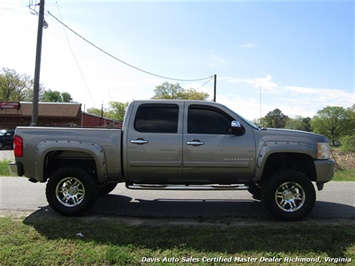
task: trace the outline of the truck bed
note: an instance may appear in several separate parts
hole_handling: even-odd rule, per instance
[[[22,158],[17,158],[17,165],[21,168],[26,170],[21,174],[31,179],[34,179],[40,182],[45,182],[47,178],[44,174],[40,174],[45,164],[55,161],[57,163],[73,159],[85,161],[92,160],[96,161],[96,168],[98,179],[105,183],[107,180],[121,181],[122,176],[121,161],[121,141],[122,131],[118,129],[86,128],[39,127],[17,127],[16,134],[22,137],[24,154]],[[33,162],[38,162],[34,165],[28,165]]]

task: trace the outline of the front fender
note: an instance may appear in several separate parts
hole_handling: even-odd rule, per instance
[[[45,164],[45,160],[48,153],[58,151],[72,151],[84,153],[89,155],[95,161],[97,173],[99,180],[107,178],[107,168],[105,152],[102,146],[98,144],[91,142],[84,141],[62,140],[46,140],[40,142],[37,147],[35,157],[35,173],[36,179],[40,182],[45,182],[44,172]],[[70,158],[75,159],[76,158]]]
[[[256,165],[255,180],[257,181],[262,178],[264,168],[268,158],[270,155],[278,153],[288,153],[303,154],[308,155],[313,158],[314,158],[317,152],[315,146],[308,143],[297,142],[287,141],[272,141],[268,142],[264,142],[261,147],[259,151]]]

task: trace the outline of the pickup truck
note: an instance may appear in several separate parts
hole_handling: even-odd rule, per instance
[[[228,108],[218,103],[205,101],[163,100],[131,101],[126,111],[122,129],[82,128],[16,127],[14,139],[14,148],[15,162],[9,165],[19,176],[26,176],[31,182],[46,182],[46,196],[49,204],[56,212],[69,216],[81,214],[91,208],[99,196],[109,194],[119,182],[124,182],[128,189],[175,190],[248,190],[254,198],[262,202],[272,215],[279,219],[288,221],[301,219],[311,211],[315,203],[316,197],[313,181],[320,191],[324,184],[332,179],[335,169],[334,160],[330,159],[330,149],[328,137],[307,132],[287,130],[259,128]]]
[[[3,149],[12,149],[13,143],[14,130],[12,129],[1,129],[0,132],[0,150]]]

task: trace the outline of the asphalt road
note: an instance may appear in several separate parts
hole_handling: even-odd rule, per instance
[[[213,220],[258,218],[266,220],[273,219],[260,203],[252,199],[250,194],[246,191],[159,191],[137,190],[129,190],[125,188],[124,184],[119,184],[113,192],[107,196],[101,197],[87,215],[89,217],[94,217],[98,215],[105,217],[166,218],[208,219]],[[45,184],[41,183],[30,183],[26,178],[16,177],[0,177],[0,212],[15,211],[27,211],[34,212],[39,211],[54,212],[48,205],[45,195]],[[331,182],[326,184],[324,190],[317,192],[317,201],[313,210],[307,219],[317,219],[333,221],[336,219],[344,219],[355,222],[355,182]]]

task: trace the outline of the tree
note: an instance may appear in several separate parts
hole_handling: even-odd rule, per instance
[[[281,110],[277,109],[274,110],[267,113],[267,115],[263,118],[261,118],[261,123],[264,127],[275,128],[284,128],[288,119],[288,116],[284,115]]]
[[[72,98],[70,94],[68,92],[64,92],[62,93],[58,91],[53,91],[49,89],[49,90],[44,91],[42,96],[41,97],[41,101],[44,102],[72,102]]]
[[[101,115],[106,118],[115,119],[113,120],[123,121],[123,120],[127,106],[128,106],[128,102],[124,103],[120,102],[115,102],[111,101],[113,102],[109,102],[109,108],[97,109],[99,108],[88,108],[87,111],[88,113],[93,114],[98,116],[102,116]]]
[[[97,116],[101,116],[101,111],[102,113],[101,109],[96,108],[92,107],[90,109],[89,107],[86,111],[87,113],[92,114]],[[106,117],[105,112],[105,110],[103,110],[103,116]]]
[[[165,81],[162,85],[156,86],[156,89],[154,90],[155,94],[152,98],[153,99],[183,99],[188,100],[186,99],[195,100],[206,100],[209,96],[209,94],[204,92],[199,92],[196,90],[191,88],[189,89],[183,89],[180,85],[179,83],[173,84],[166,82]]]
[[[346,109],[346,115],[348,119],[347,125],[348,125],[345,130],[346,130],[345,134],[348,134],[340,139],[341,143],[341,149],[346,152],[348,151],[355,152],[355,105],[354,105],[351,107]]]
[[[127,107],[129,103],[128,102],[124,103],[120,102],[116,102],[110,101],[112,102],[109,102],[110,107],[108,113],[108,118],[111,118],[119,121],[123,121],[126,110]]]
[[[33,101],[33,86],[34,82],[31,76],[26,74],[18,74],[15,70],[7,68],[2,68],[0,75],[0,101]],[[39,96],[40,101],[49,102],[72,102],[73,100],[70,94],[66,92],[61,93],[57,91],[46,90],[43,85],[40,85]]]
[[[315,133],[323,134],[328,137],[331,141],[333,145],[336,145],[340,138],[347,135],[351,132],[351,119],[348,112],[342,107],[334,106],[327,106],[321,110],[315,115],[311,121],[312,128]]]
[[[65,102],[72,102],[73,100],[71,96],[68,92],[63,92],[61,93],[62,101]]]
[[[296,116],[296,118],[288,118],[286,122],[285,128],[289,129],[306,131],[310,132],[312,129],[310,124],[311,118],[308,117],[306,118],[300,116]]]
[[[346,134],[349,135],[353,136],[355,139],[355,104],[351,107],[346,109],[346,115],[349,123],[348,124],[347,130]]]
[[[0,75],[0,101],[28,101],[32,100],[33,94],[33,79],[29,75],[25,74],[18,74],[15,70],[7,68],[2,68]],[[40,91],[44,91],[43,90],[40,86]]]

